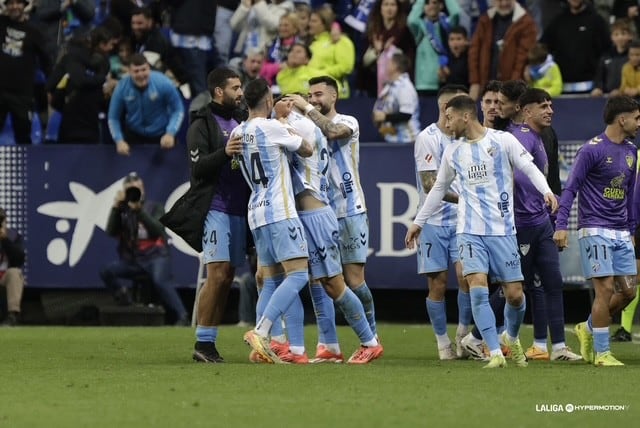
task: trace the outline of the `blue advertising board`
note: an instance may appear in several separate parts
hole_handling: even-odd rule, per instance
[[[12,146],[0,147],[0,167],[4,168],[0,181],[0,203],[8,212],[9,225],[24,235],[28,254],[28,263],[25,270],[29,287],[45,288],[95,288],[103,286],[99,277],[100,268],[117,257],[115,240],[105,233],[107,218],[117,190],[121,188],[123,177],[135,170],[144,180],[147,199],[160,202],[167,210],[188,187],[188,162],[184,146],[167,151],[155,146],[134,146],[130,157],[117,156],[114,146],[95,145],[44,146]],[[426,280],[416,274],[416,252],[405,249],[403,241],[408,226],[412,221],[418,206],[412,145],[362,144],[360,170],[367,203],[370,225],[369,257],[366,270],[368,284],[374,288],[425,289]],[[173,271],[178,286],[195,286],[199,257],[179,238],[171,236]]]

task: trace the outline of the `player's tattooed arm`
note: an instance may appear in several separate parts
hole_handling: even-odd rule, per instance
[[[350,137],[353,133],[352,129],[345,125],[340,123],[335,123],[330,120],[319,111],[314,109],[308,112],[307,116],[316,124],[328,139],[342,139]]]
[[[420,171],[419,173],[423,190],[427,194],[430,192],[436,180],[437,176],[437,171]],[[458,195],[451,192],[447,192],[444,197],[442,201],[453,203],[458,203]]]

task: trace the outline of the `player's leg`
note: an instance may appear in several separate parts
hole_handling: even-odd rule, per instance
[[[275,291],[267,303],[262,316],[257,322],[255,329],[246,333],[244,339],[253,349],[264,357],[274,362],[280,362],[280,360],[270,348],[268,338],[274,322],[278,317],[285,313],[287,309],[298,296],[299,291],[305,286],[308,280],[308,256],[306,240],[301,222],[296,218],[285,220],[256,229],[257,234],[254,233],[257,249],[262,246],[258,241],[262,241],[267,249],[271,259],[276,264],[280,263],[285,272],[285,278]],[[261,252],[257,252],[261,262],[265,263],[263,267],[265,275],[265,280],[273,274],[273,265],[267,265]]]
[[[488,251],[490,268],[496,276],[497,280],[504,284],[503,286],[506,303],[504,308],[505,330],[501,335],[502,340],[510,348],[512,360],[520,367],[526,367],[527,363],[525,355],[519,340],[519,332],[526,309],[526,300],[522,285],[523,278],[521,268],[520,258],[517,248],[517,241],[515,236],[506,236],[484,237]]]
[[[450,238],[456,239],[450,235],[448,228],[425,224],[420,235],[417,253],[418,261],[418,273],[427,275],[428,296],[426,300],[426,309],[437,340],[439,359],[444,360],[451,360],[457,357],[447,332],[446,308],[445,297],[448,274]]]
[[[377,335],[374,301],[370,290],[365,280],[365,265],[368,251],[369,233],[368,219],[366,213],[356,215],[339,219],[340,251],[343,267],[343,274],[346,282],[349,287],[358,297],[364,306],[366,317],[372,331]]]
[[[539,246],[541,241],[539,237],[540,227],[520,227],[517,231],[517,239],[521,262],[521,269],[524,279],[523,284],[532,318],[534,337],[534,341],[531,347],[526,350],[526,355],[527,359],[544,360],[549,360],[549,354],[547,348],[547,321],[545,301],[545,293],[542,283],[541,278],[536,271]]]
[[[462,274],[462,266],[458,259],[457,247],[456,250],[456,260],[454,263],[458,286],[457,300],[458,310],[458,324],[456,330],[456,335],[455,339],[456,345],[456,353],[458,358],[467,358],[469,355],[461,341],[469,332],[470,327],[473,321],[473,317],[468,283]]]
[[[640,300],[640,295],[636,292],[635,298],[622,310],[621,317],[621,327],[612,335],[611,340],[618,342],[630,342],[632,338],[631,334],[633,321],[636,309]],[[640,270],[640,228],[637,228],[635,235],[635,249],[634,249],[636,261],[636,267],[639,272]],[[637,280],[636,282],[636,291],[637,289]]]
[[[236,266],[244,262],[244,238],[247,231],[242,217],[237,217],[243,221],[235,221],[230,215],[217,211],[211,210],[206,216],[203,238],[203,261],[206,267],[206,279],[199,292],[197,307],[196,328],[195,332],[196,340],[193,355],[193,360],[201,362],[224,362],[216,347],[219,326],[223,316],[229,291],[233,280]]]
[[[487,276],[489,269],[489,258],[485,244],[480,236],[464,234],[458,234],[458,243],[460,258],[463,268],[463,273],[469,285],[473,316],[479,330],[490,351],[490,360],[486,367],[491,368],[506,366],[506,362],[500,348],[495,323],[495,317],[489,303],[488,283]]]
[[[343,358],[339,346],[335,321],[335,312],[334,301],[328,296],[319,279],[335,275],[342,272],[339,245],[339,227],[337,219],[331,207],[326,207],[306,211],[302,211],[298,213],[305,230],[308,245],[310,281],[309,288],[318,330],[318,338],[315,357],[311,361],[312,363],[329,362],[342,362]]]

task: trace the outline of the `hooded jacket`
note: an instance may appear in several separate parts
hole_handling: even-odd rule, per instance
[[[216,189],[220,172],[223,166],[232,159],[225,152],[226,139],[213,115],[214,113],[226,118],[235,118],[238,123],[246,119],[246,112],[240,109],[232,110],[227,109],[216,103],[212,102],[192,114],[187,135],[187,143],[189,154],[191,175],[189,189],[160,220],[163,224],[185,240],[195,251],[202,252],[202,238],[205,220],[211,204],[212,199]]]

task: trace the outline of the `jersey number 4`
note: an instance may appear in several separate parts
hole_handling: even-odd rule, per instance
[[[252,182],[256,184],[262,184],[262,186],[266,188],[269,180],[264,171],[259,152],[255,152],[250,154],[250,160],[251,172],[245,170],[247,176],[250,177]],[[245,165],[243,162],[243,166]]]

